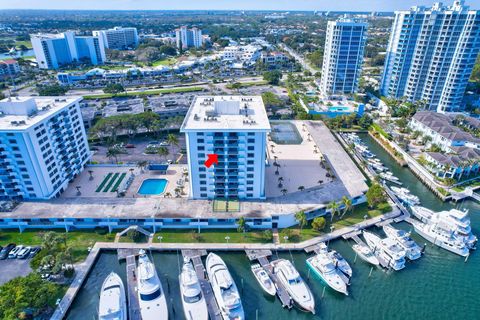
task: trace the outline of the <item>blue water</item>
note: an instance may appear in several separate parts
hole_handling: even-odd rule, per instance
[[[147,179],[143,181],[138,193],[142,195],[157,195],[162,194],[165,190],[168,180],[164,179]]]
[[[341,253],[350,263],[353,269],[353,276],[348,297],[334,292],[327,287],[309,272],[305,262],[308,255],[302,252],[273,252],[280,257],[293,260],[297,269],[307,282],[315,297],[317,314],[313,315],[301,312],[295,309],[288,311],[282,308],[278,299],[264,295],[250,270],[250,263],[244,253],[221,252],[217,253],[225,260],[239,289],[247,319],[254,320],[258,311],[258,319],[265,320],[402,320],[447,320],[480,319],[480,305],[479,301],[480,283],[480,252],[473,252],[467,262],[462,258],[428,243],[425,254],[420,260],[407,263],[406,268],[398,272],[387,271],[374,268],[370,275],[370,266],[358,259],[356,263],[351,241],[338,240],[330,242],[330,247]],[[101,255],[92,272],[73,304],[67,318],[69,320],[87,320],[96,319],[98,304],[98,295],[102,282],[110,271],[118,272],[125,282],[125,262],[119,263],[114,252]],[[178,285],[178,276],[182,259],[180,252],[153,253],[155,264],[168,298],[171,316],[168,320],[183,320],[181,301]],[[423,205],[436,210],[448,209],[455,205],[442,202],[431,193],[408,169],[398,166],[369,136],[361,135],[369,147],[410,190],[419,197]],[[468,201],[456,205],[461,209],[469,209],[473,232],[480,235],[480,204]],[[412,238],[423,246],[425,241],[413,231]],[[395,227],[410,231],[411,226],[406,223],[400,223]],[[371,232],[384,236],[380,229],[372,228]]]

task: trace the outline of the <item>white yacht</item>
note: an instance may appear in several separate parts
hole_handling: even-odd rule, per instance
[[[182,298],[182,303],[186,320],[208,320],[209,316],[206,301],[202,293],[200,283],[194,268],[192,264],[189,260],[185,260],[183,265],[181,274],[179,276],[180,290]]]
[[[237,287],[224,261],[217,255],[213,253],[209,253],[206,260],[206,268],[209,279],[211,283],[216,300],[219,306],[224,320],[242,320],[245,318],[242,304]]]
[[[250,267],[255,277],[262,288],[265,292],[273,296],[277,295],[276,294],[276,288],[273,282],[270,277],[262,266],[258,264],[254,264]]]
[[[112,272],[107,276],[102,285],[101,289],[98,313],[98,320],[127,320],[127,307],[125,291],[124,285],[120,277],[116,273]]]
[[[424,207],[419,206],[415,206],[411,208],[412,210],[412,214],[424,223],[439,225],[440,227],[445,229],[450,228],[458,240],[464,241],[469,249],[474,249],[477,241],[478,240],[476,236],[472,234],[470,222],[468,215],[468,211],[461,211],[457,209],[452,209],[448,211],[444,211],[436,212]]]
[[[385,261],[388,265],[388,266],[397,271],[403,269],[405,266],[405,258],[406,252],[397,245],[396,242],[389,238],[383,239],[369,232],[365,231],[364,230],[363,235],[367,244],[377,256]]]
[[[337,251],[333,250],[328,250],[327,255],[328,253],[328,256],[332,261],[335,267],[337,268],[344,274],[350,278],[352,277],[352,273],[353,273],[352,269],[348,263]]]
[[[391,189],[393,193],[397,196],[399,200],[411,206],[417,205],[421,202],[420,201],[418,197],[410,193],[410,192],[407,188],[399,187],[392,186]]]
[[[378,175],[382,178],[382,179],[398,185],[402,185],[402,184],[399,179],[390,172],[383,172]]]
[[[154,265],[150,260],[144,250],[141,250],[138,261],[137,274],[137,281],[139,301],[140,311],[143,320],[168,319],[168,308],[162,286]]]
[[[445,226],[440,224],[424,223],[418,222],[414,222],[413,225],[416,232],[421,236],[427,240],[438,246],[456,254],[460,255],[465,257],[469,255],[469,249],[466,244],[463,240],[457,238],[450,228],[445,228]]]
[[[354,244],[352,247],[353,249],[361,259],[373,265],[378,266],[379,262],[377,258],[374,254],[372,250],[367,246],[369,245],[361,244]]]
[[[302,310],[315,314],[315,301],[311,292],[309,288],[293,265],[289,260],[281,259],[272,262],[274,269],[274,273],[290,295],[297,306]]]
[[[383,226],[383,230],[388,237],[394,239],[401,248],[405,250],[407,259],[411,260],[415,260],[420,258],[422,254],[422,249],[416,244],[414,240],[410,238],[410,234],[404,230],[400,230],[396,229],[389,225]]]
[[[320,252],[314,256],[307,259],[306,262],[308,267],[325,283],[330,287],[336,291],[344,294],[348,296],[347,285],[342,279],[339,273],[341,272],[333,265],[331,260],[325,252]]]

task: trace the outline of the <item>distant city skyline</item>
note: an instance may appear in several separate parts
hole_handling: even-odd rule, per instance
[[[1,0],[0,3],[0,9],[57,9],[66,10],[70,9],[87,10],[293,10],[344,11],[390,11],[407,9],[415,5],[431,6],[435,2],[439,2],[434,0],[346,0],[339,2],[335,2],[323,0],[314,1],[312,0],[269,0],[260,1],[254,0],[245,0],[241,1],[233,0],[219,0],[203,1],[185,0],[181,2],[176,2],[161,0],[104,0],[100,1],[94,0],[71,1],[57,0],[34,0],[12,1]],[[474,9],[480,9],[480,0],[468,0],[464,3]],[[451,4],[454,0],[444,0],[444,4]]]

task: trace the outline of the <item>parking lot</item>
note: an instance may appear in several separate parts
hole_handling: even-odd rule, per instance
[[[30,267],[30,259],[6,259],[4,260],[0,260],[0,285],[1,285],[17,277],[24,276],[28,275],[32,270]]]

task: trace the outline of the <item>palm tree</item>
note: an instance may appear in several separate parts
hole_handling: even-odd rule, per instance
[[[165,161],[166,158],[169,154],[168,148],[164,147],[159,147],[157,151],[157,154]]]
[[[167,138],[167,142],[173,146],[174,147],[173,150],[174,156],[176,152],[176,149],[179,145],[179,141],[177,137],[173,134],[168,134]]]
[[[343,212],[341,216],[342,219],[343,217],[347,212],[352,211],[353,211],[353,207],[351,199],[345,196],[343,196],[342,199],[342,203],[344,207]]]
[[[93,180],[94,179],[93,176],[93,172],[95,171],[91,170],[88,170],[89,176],[89,180]]]
[[[327,205],[327,209],[329,209],[331,210],[330,215],[331,213],[331,222],[332,222],[335,215],[336,214],[337,214],[339,206],[334,200]]]
[[[144,173],[144,169],[148,166],[148,161],[144,160],[139,160],[141,161],[138,161],[136,165],[137,165],[137,166],[141,171],[141,173]]]
[[[302,185],[303,186],[299,186],[298,189],[300,191],[304,191],[305,189],[306,188]]]
[[[111,159],[115,159],[115,163],[118,163],[118,156],[120,153],[120,151],[116,148],[112,147],[108,148],[108,149],[106,154],[107,158]]]
[[[246,230],[247,224],[246,226],[246,221],[244,217],[240,217],[237,221],[236,223],[237,225],[237,231],[240,232],[245,232]]]
[[[300,227],[300,231],[301,230],[306,226],[308,222],[307,217],[304,211],[302,210],[295,214],[295,218],[297,221]]]
[[[285,195],[287,194],[288,190],[284,188],[284,189],[281,190],[282,194]]]

